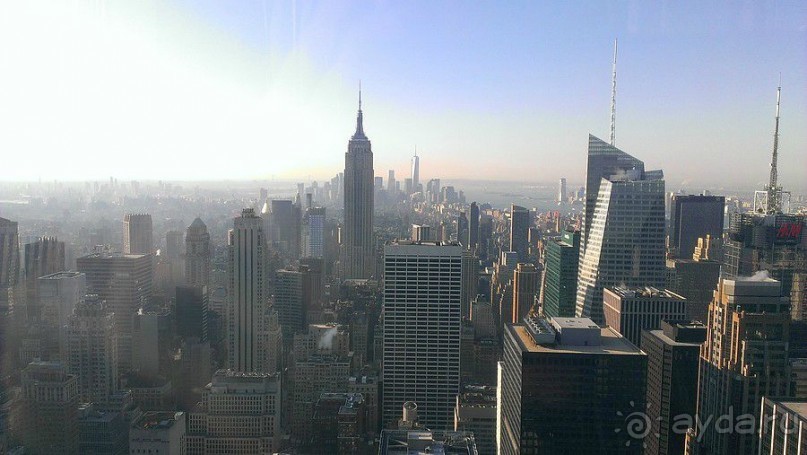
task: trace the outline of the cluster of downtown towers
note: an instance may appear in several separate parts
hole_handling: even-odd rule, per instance
[[[494,266],[480,269],[483,223],[476,202],[456,220],[456,237],[450,238],[424,225],[413,226],[411,239],[395,239],[380,247],[374,217],[377,189],[371,144],[365,133],[360,105],[355,132],[348,143],[343,180],[344,219],[338,229],[338,258],[326,279],[333,288],[381,283],[381,309],[377,323],[376,384],[362,378],[364,356],[349,366],[337,353],[346,344],[367,354],[368,324],[354,326],[344,342],[342,324],[323,323],[322,231],[310,237],[298,270],[274,272],[267,222],[252,209],[244,209],[228,233],[227,294],[224,312],[226,370],[216,372],[207,390],[205,412],[189,413],[185,453],[247,453],[301,447],[313,451],[324,430],[311,424],[327,392],[330,379],[341,384],[349,374],[368,416],[365,435],[378,436],[377,429],[472,430],[478,453],[738,453],[755,454],[762,440],[755,434],[718,434],[710,428],[673,433],[672,416],[681,413],[717,416],[734,407],[759,419],[764,397],[794,397],[789,323],[804,320],[807,236],[802,231],[804,215],[742,213],[733,219],[729,237],[723,237],[724,198],[707,196],[679,197],[672,210],[669,230],[665,214],[665,186],[661,170],[645,170],[644,162],[590,135],[583,216],[557,227],[552,238],[533,239],[529,210],[514,205],[503,216],[510,234],[497,251],[484,251]],[[105,401],[118,371],[158,369],[142,347],[145,319],[124,317],[130,305],[116,293],[89,298],[75,309],[76,338],[89,336],[81,321],[95,321],[97,331],[117,329],[116,365],[81,379],[82,401]],[[92,277],[111,273],[150,282],[150,216],[128,215],[123,255],[95,254],[78,259],[79,270]],[[187,230],[184,298],[177,287],[177,316],[203,342],[209,337],[207,319],[184,307],[180,300],[194,301],[193,287],[210,284],[211,239],[199,217]],[[461,426],[463,402],[491,389],[466,389],[469,381],[495,387],[493,402],[473,402],[480,414]],[[624,416],[651,404],[649,432],[630,434]],[[287,358],[295,361],[294,393],[286,391]],[[765,268],[774,279],[744,280],[740,278]],[[416,406],[418,422],[408,422],[401,409]],[[239,436],[257,417],[265,429]],[[410,189],[418,191],[419,169],[415,161]],[[632,298],[646,305],[627,317]],[[356,442],[338,448],[340,453],[358,453]],[[356,398],[338,397],[347,409],[357,405]],[[255,410],[250,393],[266,400]],[[204,344],[188,344],[182,347],[192,353]],[[245,397],[245,401],[226,401],[227,394]],[[493,353],[493,363],[473,358]],[[102,314],[100,299],[115,316]],[[14,250],[10,243],[0,245],[0,253]],[[1,254],[4,271],[12,254]],[[131,295],[148,292],[133,285]],[[312,295],[288,298],[282,292]],[[481,373],[468,364],[483,365]]]

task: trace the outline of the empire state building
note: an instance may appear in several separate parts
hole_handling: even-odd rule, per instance
[[[363,131],[363,114],[361,108],[361,93],[359,93],[359,105],[356,130],[348,144],[348,149],[345,155],[344,186],[344,225],[340,258],[342,279],[366,279],[373,275],[375,268],[375,240],[373,234],[374,186],[373,154],[370,141]]]

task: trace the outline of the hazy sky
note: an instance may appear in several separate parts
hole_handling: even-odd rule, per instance
[[[430,1],[320,2],[194,0],[76,1],[3,2],[0,13],[0,180],[107,178],[112,175],[121,179],[328,178],[343,168],[347,140],[354,130],[358,80],[362,80],[366,131],[374,145],[376,176],[394,168],[401,179],[416,145],[421,156],[421,177],[554,181],[563,175],[573,182],[583,182],[588,132],[607,140],[609,127],[612,39],[619,37],[617,146],[644,160],[649,168],[664,168],[669,188],[697,188],[716,178],[717,184],[759,186],[767,180],[772,139],[776,84],[781,70],[783,90],[779,176],[787,189],[807,190],[807,1],[657,2],[434,2]]]

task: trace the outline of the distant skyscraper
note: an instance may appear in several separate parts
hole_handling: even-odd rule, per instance
[[[565,231],[559,239],[552,239],[547,242],[545,248],[545,269],[542,298],[544,315],[552,317],[574,317],[575,309],[580,242],[580,231]]]
[[[185,279],[187,284],[191,286],[210,286],[211,257],[211,251],[210,236],[204,223],[198,216],[187,229],[185,239]]]
[[[150,214],[126,214],[124,217],[124,225],[123,254],[151,254],[154,250],[153,234],[152,219]]]
[[[148,254],[104,253],[92,253],[77,259],[77,269],[86,275],[87,293],[96,294],[105,302],[108,309],[115,314],[115,324],[118,342],[118,363],[121,373],[128,371],[132,365],[132,347],[133,317],[140,307],[152,295],[152,257]]]
[[[513,273],[513,300],[512,315],[511,320],[507,323],[517,323],[523,319],[529,312],[533,305],[538,290],[539,274],[534,264],[530,263],[518,263]]]
[[[595,200],[591,220],[581,248],[576,306],[576,316],[590,317],[597,323],[603,322],[602,309],[602,291],[604,287],[618,285],[663,287],[665,283],[665,229],[663,172],[659,171],[644,171],[644,163],[590,135],[589,154],[589,181],[593,172],[597,175],[602,175],[596,185],[590,182],[588,188],[597,188],[598,196]],[[626,163],[633,165],[631,169],[619,167]]]
[[[26,289],[26,297],[27,317],[28,321],[39,321],[41,317],[41,306],[38,294],[38,278],[50,274],[65,270],[65,244],[54,237],[41,237],[34,242],[26,244],[24,250],[24,273]]]
[[[18,223],[4,218],[0,218],[0,312],[4,313],[9,310],[9,289],[17,285],[19,278],[20,268],[20,255],[19,244]]]
[[[77,304],[86,294],[86,278],[83,273],[71,271],[64,271],[39,277],[38,282],[38,295],[41,307],[41,321],[44,326],[55,330],[66,325]]]
[[[518,253],[518,262],[527,262],[529,258],[529,244],[528,237],[530,221],[529,218],[529,212],[526,208],[512,204],[511,206],[510,235],[509,239],[510,243],[510,250]]]
[[[303,257],[310,257],[319,259],[323,259],[324,255],[324,251],[326,215],[326,209],[323,207],[312,207],[307,210],[304,222]]]
[[[303,273],[298,270],[278,270],[276,273],[274,308],[278,311],[278,319],[286,340],[291,340],[294,334],[304,330],[303,315]]]
[[[668,288],[686,299],[687,314],[685,319],[707,322],[708,306],[712,299],[713,292],[717,287],[720,274],[720,263],[716,261],[685,259],[667,259]]]
[[[782,297],[781,284],[775,280],[759,276],[734,280],[722,279],[710,305],[706,341],[701,350],[697,415],[700,422],[712,421],[727,415],[735,416],[736,421],[729,418],[732,428],[739,428],[741,420],[752,428],[759,422],[762,396],[789,396],[790,382],[787,363],[790,320],[788,297]],[[739,455],[757,454],[758,435],[754,432],[723,431],[716,425],[698,426],[692,455],[732,453]]]
[[[106,403],[109,398],[117,389],[117,360],[115,314],[108,311],[106,303],[95,295],[87,295],[84,301],[80,302],[69,319],[67,333],[67,364],[69,372],[77,377],[80,397],[82,402]]]
[[[389,170],[388,172],[387,191],[392,194],[396,192],[396,183],[395,174],[394,170]]]
[[[645,439],[645,455],[665,455],[684,454],[685,442],[685,433],[675,428],[675,419],[681,416],[694,416],[696,409],[698,378],[698,366],[699,350],[706,337],[706,328],[703,324],[695,322],[691,323],[674,321],[670,322],[662,321],[660,330],[650,330],[642,332],[642,350],[648,354],[647,393],[647,413],[651,427],[648,435]]]
[[[265,221],[265,234],[268,242],[276,248],[290,257],[295,260],[299,257],[300,251],[300,230],[301,216],[299,204],[295,204],[292,200],[271,200],[271,209],[269,213],[262,215],[268,217]]]
[[[704,238],[709,235],[713,238],[721,238],[723,233],[725,200],[724,196],[686,195],[673,195],[671,202],[669,245],[670,250],[676,257],[685,258],[691,258],[699,238]]]
[[[34,361],[21,372],[21,380],[23,404],[23,418],[20,426],[22,430],[22,437],[26,453],[39,454],[53,453],[68,454],[78,454],[78,415],[79,395],[76,375],[68,374],[61,363]]]
[[[566,178],[560,178],[559,183],[557,199],[557,202],[562,203],[566,201],[567,195],[567,187]]]
[[[601,328],[587,318],[555,318],[551,320],[532,318],[528,322],[506,326],[498,389],[499,432],[497,453],[501,455],[578,453],[593,454],[642,454],[642,443],[631,439],[624,429],[626,424],[625,415],[645,408],[647,356],[610,327]]]
[[[658,289],[650,287],[629,287],[616,286],[605,288],[603,296],[603,307],[604,319],[607,325],[613,328],[638,347],[641,347],[642,331],[647,330],[658,330],[661,326],[661,321],[666,320],[680,321],[686,319],[686,301],[683,297],[665,289]]]
[[[465,250],[462,254],[462,287],[461,296],[462,318],[466,319],[470,318],[471,312],[471,303],[477,296],[479,284],[479,258],[471,251]]]
[[[475,201],[470,204],[469,223],[469,233],[468,248],[472,250],[472,251],[476,251],[477,246],[479,238],[479,229],[480,217],[479,206]]]
[[[781,282],[783,295],[790,297],[792,290],[794,273],[807,272],[807,232],[806,226],[807,215],[788,215],[784,214],[766,215],[745,213],[735,215],[731,218],[727,238],[724,244],[724,262],[721,268],[721,276],[729,279],[741,276],[749,276],[758,271],[767,270],[772,278]],[[796,306],[802,302],[791,302]]]
[[[449,245],[404,242],[384,247],[384,311],[383,404],[382,427],[397,420],[404,402],[413,401],[418,403],[421,420],[428,428],[449,428],[453,423],[453,410],[460,380],[460,346],[462,279],[462,248],[458,245]]]
[[[344,234],[340,261],[343,279],[368,278],[373,275],[375,268],[375,240],[373,235],[374,185],[373,155],[370,142],[363,130],[363,116],[360,96],[356,130],[349,142],[345,160],[344,183]]]
[[[420,183],[419,162],[419,158],[416,151],[412,158],[412,162],[411,177],[412,180],[413,192],[419,191],[418,190]]]
[[[177,286],[176,290],[175,313],[177,334],[184,339],[197,338],[203,342],[208,340],[208,316],[209,298],[207,286]]]
[[[457,240],[464,248],[468,249],[469,232],[468,219],[466,216],[465,212],[460,212],[457,218]]]
[[[42,237],[33,242],[25,245],[25,266],[24,270],[26,280],[30,280],[35,283],[37,278],[50,274],[65,270],[65,243],[59,241],[54,237]]]
[[[478,253],[481,260],[486,261],[490,258],[494,257],[498,254],[491,243],[493,231],[493,224],[492,217],[486,214],[480,215],[479,234],[479,244]]]
[[[251,372],[260,371],[261,359],[259,336],[263,329],[263,320],[266,310],[266,303],[264,295],[264,259],[265,241],[261,218],[256,215],[253,209],[243,209],[241,216],[234,219],[234,228],[229,231],[228,254],[229,258],[228,321],[228,349],[230,369],[242,372]]]
[[[587,170],[587,177],[585,191],[585,216],[581,243],[586,244],[600,189],[603,179],[608,179],[612,176],[618,176],[633,170],[641,175],[644,171],[644,163],[611,145],[592,135],[589,135]],[[664,191],[662,187],[662,201]]]

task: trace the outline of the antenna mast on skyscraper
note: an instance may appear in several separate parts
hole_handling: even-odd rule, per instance
[[[768,195],[768,213],[777,213],[781,211],[779,198],[780,198],[781,189],[778,185],[778,144],[779,132],[780,110],[781,80],[781,73],[780,78],[779,85],[777,89],[777,99],[775,121],[775,127],[773,149],[771,162],[770,177],[769,185],[767,189]]]
[[[777,94],[774,137],[772,156],[770,166],[770,180],[764,191],[756,191],[754,201],[754,211],[771,214],[783,213],[784,208],[789,208],[789,199],[790,193],[782,189],[778,184],[778,148],[780,113],[781,81],[781,73],[779,83],[777,90]]]
[[[615,123],[616,101],[616,90],[617,84],[616,80],[617,72],[616,74],[617,54],[617,39],[615,39],[612,72],[611,114],[610,125],[610,143],[613,147],[615,144]]]

